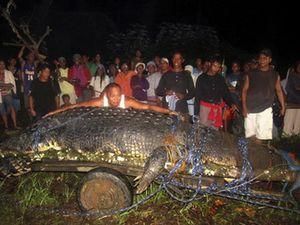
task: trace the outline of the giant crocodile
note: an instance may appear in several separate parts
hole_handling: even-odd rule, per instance
[[[143,168],[143,172],[138,178],[136,192],[141,193],[146,190],[150,183],[165,169],[171,169],[173,165],[181,159],[188,156],[191,148],[198,149],[192,156],[200,159],[203,166],[202,175],[209,176],[235,179],[240,177],[243,164],[243,157],[237,146],[237,137],[223,132],[208,129],[197,123],[193,125],[182,121],[175,117],[153,112],[128,109],[122,109],[87,107],[81,107],[68,110],[42,119],[19,135],[11,138],[0,144],[1,153],[0,170],[0,175],[4,176],[17,175],[30,171],[30,164],[44,159],[75,160],[99,162],[103,161],[116,164],[137,166]],[[277,154],[260,145],[249,144],[248,149],[249,161],[254,170],[253,176],[259,175],[259,179],[292,182],[296,180],[296,174],[289,170],[286,162]],[[180,169],[180,173],[187,174],[194,174],[197,160],[189,159]],[[22,165],[16,163],[16,159],[21,159]]]

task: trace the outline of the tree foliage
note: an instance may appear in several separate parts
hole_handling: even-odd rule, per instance
[[[205,26],[191,25],[176,23],[178,24],[168,23],[164,23],[160,25],[159,31],[156,37],[155,44],[156,49],[161,50],[163,54],[167,54],[171,51],[177,50],[182,51],[186,54],[192,56],[211,54],[216,53],[219,49],[219,39],[216,32],[214,28]]]
[[[133,55],[136,49],[140,49],[143,52],[148,52],[149,49],[151,44],[150,36],[146,26],[138,24],[133,24],[123,33],[117,32],[110,34],[107,43],[107,47],[110,52],[114,55],[118,55],[127,58]]]
[[[147,56],[152,56],[155,54],[167,56],[172,52],[177,50],[183,52],[187,55],[193,57],[200,55],[204,56],[212,54],[218,51],[220,47],[220,42],[215,29],[211,27],[194,25],[167,23],[161,23],[157,32],[153,37],[150,37],[150,32],[146,26],[137,24],[129,26],[131,27],[123,33],[114,33],[110,35],[107,44],[109,51],[115,55],[120,55],[124,57],[128,57],[133,55],[136,49],[140,49]]]

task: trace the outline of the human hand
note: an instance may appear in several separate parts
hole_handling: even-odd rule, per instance
[[[169,115],[173,115],[178,116],[179,114],[179,113],[175,111],[169,110]]]

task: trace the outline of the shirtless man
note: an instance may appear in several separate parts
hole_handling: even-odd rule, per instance
[[[78,107],[104,107],[121,108],[125,109],[126,108],[131,108],[141,110],[150,110],[161,113],[173,115],[178,115],[177,112],[164,108],[152,105],[145,104],[138,101],[133,98],[123,95],[121,91],[121,87],[117,84],[116,83],[112,83],[108,85],[107,86],[101,95],[97,98],[66,107],[65,108],[56,110],[48,114],[47,115],[47,116],[51,115],[70,109]]]

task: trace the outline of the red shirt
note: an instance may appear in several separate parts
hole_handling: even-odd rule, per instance
[[[91,78],[90,73],[87,67],[82,65],[76,66],[78,65],[73,65],[69,70],[68,75],[68,79],[77,81],[74,85],[76,94],[78,98],[79,97],[82,96],[83,92],[83,90],[87,87],[89,83]]]

